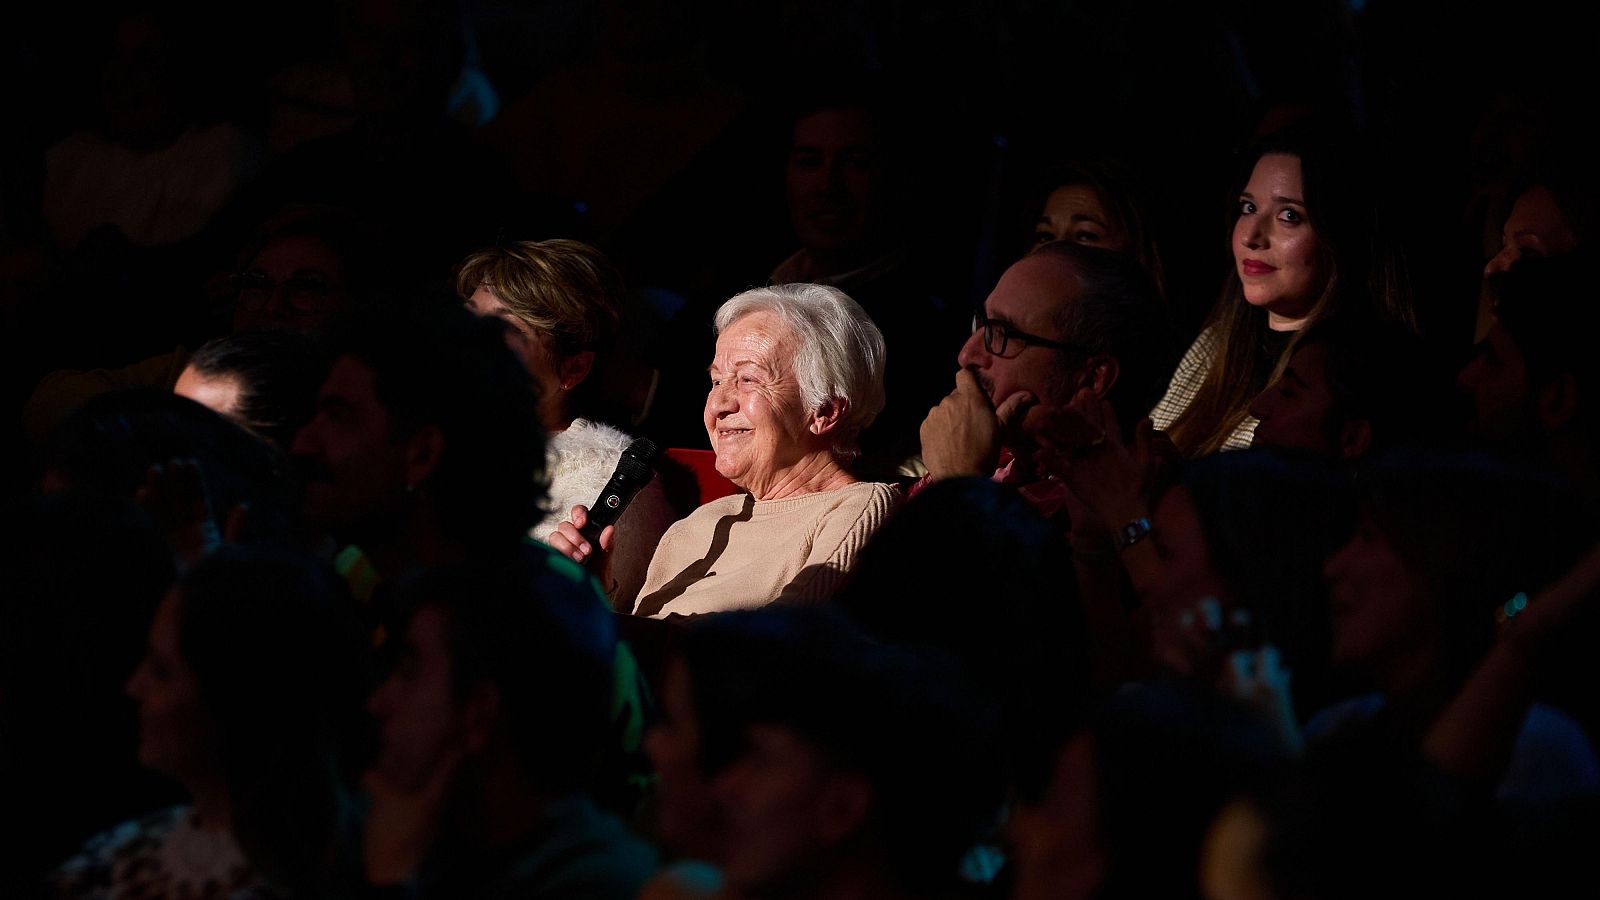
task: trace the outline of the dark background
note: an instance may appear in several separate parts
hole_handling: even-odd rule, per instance
[[[951,0],[604,0],[464,0],[447,2],[248,0],[233,3],[9,3],[1,30],[5,126],[0,129],[0,282],[9,406],[16,409],[40,374],[57,368],[120,365],[219,333],[215,279],[232,269],[260,223],[287,202],[351,205],[385,224],[395,274],[444,284],[463,253],[498,240],[575,236],[601,245],[642,293],[698,315],[732,292],[759,282],[794,249],[781,193],[788,118],[794,99],[871,90],[895,115],[895,226],[945,297],[971,303],[1024,247],[1041,167],[1062,156],[1109,155],[1138,175],[1165,264],[1169,294],[1192,334],[1231,264],[1225,232],[1236,150],[1284,111],[1314,109],[1365,128],[1387,164],[1380,189],[1405,250],[1430,338],[1457,348],[1469,343],[1478,276],[1520,179],[1552,147],[1586,158],[1578,136],[1592,112],[1598,14],[1540,0],[1475,7],[1443,0],[1343,2],[955,2]],[[166,129],[231,125],[249,141],[250,165],[228,202],[200,233],[161,246],[138,246],[112,230],[64,247],[43,213],[48,151],[76,133],[94,133],[139,103],[160,110],[144,139],[159,147]],[[159,38],[129,50],[127,23],[134,12],[157,24]],[[493,91],[459,91],[464,70]]]

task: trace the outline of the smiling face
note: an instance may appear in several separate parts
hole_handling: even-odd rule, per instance
[[[1048,197],[1034,229],[1033,245],[1037,245],[1056,240],[1068,240],[1083,244],[1121,252],[1128,251],[1128,236],[1115,226],[1097,192],[1087,185],[1071,184],[1055,188]]]
[[[734,321],[718,337],[714,359],[709,369],[711,385],[704,410],[704,422],[716,460],[717,471],[761,500],[768,496],[782,479],[804,463],[829,453],[829,437],[814,431],[815,418],[806,408],[791,364],[798,349],[796,335],[774,312],[753,312]]]
[[[1302,324],[1322,293],[1330,276],[1320,241],[1308,218],[1300,159],[1290,154],[1270,153],[1260,157],[1239,200],[1239,216],[1234,225],[1232,247],[1246,302],[1266,310],[1274,330],[1292,330]]]
[[[987,352],[981,328],[970,336],[958,354],[959,365],[972,371],[994,405],[998,406],[1015,393],[1027,391],[1044,403],[1066,404],[1079,385],[1083,357],[1063,350],[1014,342],[1005,348],[1005,358]],[[1063,310],[1077,296],[1077,277],[1070,263],[1058,256],[1034,255],[1021,259],[1005,272],[984,304],[984,316],[1008,323],[1015,330],[1066,343],[1058,323]]]

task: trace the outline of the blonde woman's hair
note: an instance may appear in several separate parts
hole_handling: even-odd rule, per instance
[[[464,301],[480,288],[489,289],[517,319],[534,330],[553,336],[557,352],[567,356],[584,350],[604,351],[615,341],[620,325],[625,287],[621,275],[599,250],[576,240],[558,240],[510,242],[476,252],[464,260],[457,278],[457,292]]]

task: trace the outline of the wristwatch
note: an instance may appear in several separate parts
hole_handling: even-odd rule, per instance
[[[1132,520],[1121,527],[1114,537],[1116,548],[1121,551],[1137,543],[1151,533],[1152,527],[1148,518],[1141,517]]]

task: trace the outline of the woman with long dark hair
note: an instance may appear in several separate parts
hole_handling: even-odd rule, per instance
[[[1249,446],[1255,422],[1248,413],[1249,402],[1280,373],[1293,351],[1298,333],[1329,315],[1366,316],[1416,329],[1409,289],[1397,261],[1383,240],[1360,153],[1347,143],[1307,128],[1286,131],[1265,140],[1249,155],[1250,166],[1235,199],[1230,242],[1234,266],[1207,325],[1181,361],[1166,395],[1151,414],[1154,422],[1187,457]]]

